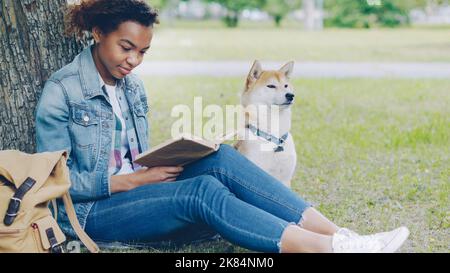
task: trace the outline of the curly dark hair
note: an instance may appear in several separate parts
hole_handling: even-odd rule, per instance
[[[92,31],[94,27],[98,27],[104,34],[108,34],[118,29],[119,25],[127,21],[133,21],[145,26],[152,26],[155,24],[159,24],[158,11],[150,7],[145,1],[139,0],[82,0],[77,3],[69,6],[65,17],[66,31],[67,36],[75,34],[78,37],[83,37],[85,31],[93,32]]]

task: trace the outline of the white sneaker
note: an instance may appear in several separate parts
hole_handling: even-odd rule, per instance
[[[393,253],[399,249],[403,244],[409,236],[410,233],[407,227],[400,227],[390,232],[380,233],[377,237],[383,244],[384,246],[382,250],[382,253]]]
[[[337,233],[333,236],[332,245],[333,253],[376,253],[380,252],[383,248],[383,244],[380,240],[366,236],[359,236],[349,237],[345,235]]]
[[[338,231],[333,238],[333,251],[339,253],[392,253],[399,249],[409,236],[409,230],[405,227],[401,227],[392,231],[363,236],[359,235],[353,231],[343,228]]]

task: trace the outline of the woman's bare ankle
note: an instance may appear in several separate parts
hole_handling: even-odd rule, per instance
[[[332,237],[312,232],[295,225],[289,225],[285,230],[281,239],[280,248],[280,253],[328,253],[332,252]]]

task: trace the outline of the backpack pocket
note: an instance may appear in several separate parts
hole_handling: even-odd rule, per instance
[[[63,244],[66,240],[66,238],[55,220],[52,216],[48,216],[35,221],[31,226],[33,231],[32,233],[37,246],[39,252],[45,252],[60,253],[64,252],[63,249]]]

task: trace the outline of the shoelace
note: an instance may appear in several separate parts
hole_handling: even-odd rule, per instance
[[[378,239],[381,237],[382,237],[388,233],[386,232],[373,234],[367,235],[361,235],[351,230],[344,228],[343,228],[339,230],[339,233],[345,236],[350,237],[365,237],[365,238],[377,240]]]

